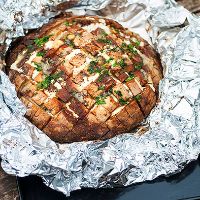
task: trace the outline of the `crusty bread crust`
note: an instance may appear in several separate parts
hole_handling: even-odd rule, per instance
[[[16,87],[17,94],[21,100],[27,107],[26,117],[35,125],[42,130],[53,140],[60,143],[64,143],[93,140],[104,140],[125,132],[128,132],[137,126],[150,112],[156,103],[159,82],[162,78],[162,69],[158,55],[150,45],[137,34],[131,32],[113,20],[109,19],[100,18],[96,16],[63,16],[53,20],[39,29],[32,32],[13,43],[6,57],[7,68],[10,79]]]

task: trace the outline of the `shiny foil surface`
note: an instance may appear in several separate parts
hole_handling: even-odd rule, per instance
[[[75,14],[96,14],[117,20],[123,25],[138,33],[152,44],[160,54],[164,72],[164,79],[160,82],[159,93],[160,100],[142,125],[132,133],[124,134],[103,142],[83,142],[60,145],[52,141],[43,133],[28,121],[24,116],[26,109],[17,97],[14,87],[2,70],[0,74],[0,155],[2,159],[2,167],[7,173],[20,176],[26,176],[34,174],[42,177],[46,185],[67,195],[72,191],[85,187],[97,188],[102,187],[126,186],[131,184],[153,179],[161,175],[168,176],[182,170],[188,162],[197,159],[200,149],[200,64],[200,18],[193,15],[188,11],[171,0],[148,0],[144,1],[136,0],[100,0],[82,0],[70,10]],[[35,0],[28,1],[21,0],[9,2],[8,7],[4,6],[4,1],[0,0],[1,7],[0,15],[1,43],[10,43],[11,39],[24,34],[24,29],[35,28],[47,22],[49,18],[56,15],[59,11],[41,13],[40,5],[55,5],[59,1]],[[13,18],[9,18],[15,10],[24,6],[26,1],[26,9],[22,10],[23,22],[17,23]]]

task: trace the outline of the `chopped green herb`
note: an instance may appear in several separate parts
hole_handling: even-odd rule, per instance
[[[118,65],[119,64],[121,68],[123,68],[128,64],[125,63],[125,59],[123,58],[119,61]]]
[[[109,50],[116,52],[117,50],[118,52],[118,47],[115,47]]]
[[[136,71],[137,70],[140,70],[142,68],[143,64],[144,63],[139,63],[139,64],[135,66]]]
[[[109,35],[103,30],[101,31],[101,35],[105,37]]]
[[[122,94],[120,90],[116,90],[114,91],[118,96],[122,97]]]
[[[98,81],[101,82],[105,76],[109,75],[109,70],[107,69],[102,70],[100,73],[100,77],[99,75]]]
[[[135,41],[135,45],[136,47],[140,46],[140,43],[142,43],[138,40]]]
[[[120,33],[119,29],[118,29],[114,27],[111,27],[119,34]]]
[[[132,44],[128,44],[127,47],[127,48],[131,53],[136,54],[137,54],[137,50],[135,48]]]
[[[121,46],[121,48],[126,48],[127,46],[127,44],[123,42]]]
[[[122,98],[121,99],[120,97],[119,102],[121,105],[126,105],[128,102]]]
[[[95,65],[97,65],[97,61],[91,61],[89,64],[88,70],[87,71],[91,74],[96,73],[100,73],[100,69],[97,69],[99,68]]]
[[[112,42],[110,39],[104,38],[101,38],[97,39],[97,41],[102,43],[109,44],[110,44],[111,46]]]
[[[134,97],[136,101],[140,102],[142,97],[141,94],[138,94]]]
[[[118,64],[115,60],[112,65],[112,67],[116,67]]]
[[[131,81],[134,77],[134,74],[129,74],[129,76],[130,77],[126,78],[125,82]]]
[[[121,48],[130,52],[130,53],[137,54],[137,51],[133,45],[131,44],[122,43]]]
[[[67,21],[63,23],[67,26],[68,26],[71,24]]]
[[[47,43],[49,39],[52,35],[48,35],[50,36],[45,36],[41,38],[37,38],[34,40],[35,44],[39,47],[42,47],[44,43],[45,45],[46,41]]]
[[[111,57],[105,61],[107,62],[105,63],[108,63],[114,59]]]
[[[38,71],[42,71],[42,67],[41,64],[40,64],[36,62],[34,62],[34,65],[36,65],[35,69]]]
[[[100,95],[95,98],[97,106],[98,105],[106,104],[105,100],[108,95],[107,94],[105,95],[106,94],[102,95],[103,94]]]
[[[50,84],[51,84],[53,80],[56,80],[62,76],[63,72],[62,71],[58,72],[58,73],[47,76],[45,78],[43,81],[38,83],[37,85],[37,89],[44,89],[48,88]]]
[[[108,92],[112,94],[113,92],[113,88],[111,87]],[[114,86],[114,85],[113,84],[113,86]]]
[[[41,57],[39,56],[43,57],[45,53],[43,52],[37,52],[36,56],[38,56]]]
[[[98,90],[104,90],[105,88],[105,86],[103,85],[101,86],[100,87],[99,85]]]

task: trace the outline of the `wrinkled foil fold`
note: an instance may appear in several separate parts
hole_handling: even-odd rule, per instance
[[[127,133],[105,141],[97,142],[81,142],[69,144],[57,144],[51,140],[24,117],[26,109],[17,97],[14,87],[2,70],[0,74],[0,154],[3,168],[7,173],[20,176],[26,176],[34,174],[42,177],[46,185],[67,195],[72,191],[85,187],[99,188],[104,187],[127,186],[132,184],[154,179],[161,175],[169,175],[181,171],[186,164],[197,158],[200,152],[200,93],[200,18],[193,15],[188,11],[171,0],[148,0],[144,1],[136,0],[113,1],[109,0],[82,0],[69,10],[78,15],[85,14],[96,14],[115,19],[123,25],[140,34],[154,46],[160,55],[164,73],[164,77],[159,86],[159,93],[160,101],[142,126],[133,133]],[[56,15],[59,11],[41,13],[40,7],[56,5],[59,1],[21,1],[0,1],[0,35],[1,43],[10,43],[11,39],[23,35],[25,29],[36,28],[47,22],[49,18]],[[23,17],[23,23],[18,23],[12,18],[7,17],[26,5],[26,10],[20,10]],[[12,29],[15,25],[16,30]]]

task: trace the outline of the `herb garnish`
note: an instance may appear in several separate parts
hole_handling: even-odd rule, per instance
[[[126,78],[125,82],[131,81],[134,77],[134,74],[130,73],[129,75],[130,76]]]
[[[100,73],[100,69],[96,66],[98,62],[96,61],[91,61],[89,64],[89,66],[87,70],[90,74],[96,73]]]
[[[116,67],[118,64],[115,60],[112,65],[112,67]]]
[[[67,26],[68,26],[71,24],[67,21],[63,23]]]
[[[128,64],[125,63],[125,59],[123,58],[119,61],[118,65],[119,64],[121,68],[123,68]]]
[[[42,71],[42,67],[40,63],[34,62],[34,65],[36,65],[35,69],[38,71]]]
[[[106,44],[110,44],[111,45],[112,44],[112,40],[105,38],[101,38],[97,39],[97,42],[105,43]]]
[[[109,75],[109,70],[107,69],[103,69],[100,73],[100,75],[98,79],[99,82],[101,82],[106,75]]]
[[[65,25],[68,26],[75,24],[77,22],[74,20],[71,22],[67,22],[69,21],[64,22]]]
[[[52,35],[48,35],[50,36],[45,36],[41,38],[35,38],[34,43],[35,41],[35,43],[38,47],[42,47],[44,43],[45,45],[46,41],[47,43],[49,39]]]
[[[105,61],[107,62],[105,63],[108,63],[114,59],[111,57]]]
[[[127,101],[122,98],[121,99],[120,97],[119,102],[121,105],[125,105],[129,102]]]
[[[122,94],[120,90],[116,90],[114,91],[118,96],[122,97]]]
[[[45,53],[43,52],[37,52],[36,56],[41,57],[39,56],[43,57]]]
[[[130,53],[137,54],[137,50],[134,48],[136,47],[131,44],[122,43],[121,48],[130,52]]]
[[[50,84],[51,84],[53,80],[56,80],[62,76],[63,72],[64,71],[61,71],[59,72],[45,77],[45,79],[37,84],[37,89],[44,89],[48,88]]]
[[[138,94],[134,97],[136,101],[140,102],[142,97],[141,94]]]
[[[109,94],[103,94],[105,95],[102,94],[100,95],[95,98],[97,106],[98,105],[106,104],[105,100],[108,95]]]
[[[101,31],[101,35],[105,37],[109,35],[103,30]]]
[[[140,46],[140,43],[142,43],[138,40],[135,41],[135,45],[136,47]]]
[[[99,86],[98,89],[99,90],[104,90],[105,89],[105,85],[101,85],[103,86]]]
[[[135,66],[136,71],[137,70],[140,70],[142,68],[143,64],[144,63],[139,63],[139,64]]]

